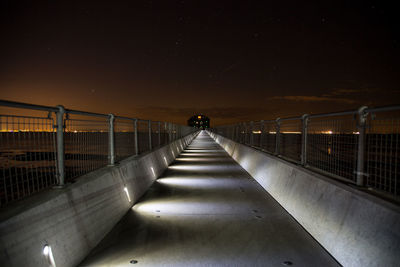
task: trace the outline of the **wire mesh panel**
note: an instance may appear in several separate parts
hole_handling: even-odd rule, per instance
[[[262,125],[260,139],[260,147],[264,150],[271,153],[275,153],[276,143],[276,122],[274,121],[264,121]]]
[[[288,118],[266,121],[240,123],[233,125],[217,127],[212,131],[240,143],[259,147],[265,151],[279,155],[289,160],[301,163],[306,167],[323,173],[330,176],[393,195],[397,198],[400,194],[400,188],[398,174],[400,166],[400,106],[387,106],[389,107],[372,108],[362,107],[358,110],[324,114],[306,115],[296,118]]]
[[[235,139],[233,140],[239,143],[241,143],[242,135],[241,129],[241,125],[240,124],[236,124],[234,127],[234,133],[235,131],[234,135]]]
[[[151,125],[152,131],[151,129],[152,141],[152,147],[158,147],[160,144],[159,139],[160,141],[159,130],[159,122],[152,122]]]
[[[233,127],[231,126],[227,126],[226,128],[225,126],[226,137],[230,139],[234,138],[233,137]]]
[[[280,122],[279,141],[279,154],[289,159],[299,162],[301,161],[301,157],[302,135],[302,119],[291,119],[289,120],[283,120]]]
[[[237,133],[238,133],[237,129],[237,125],[232,125],[229,127],[230,131],[230,139],[236,141],[237,141]]]
[[[66,109],[62,106],[52,107],[1,100],[0,101],[0,207],[54,185],[64,186],[66,182],[92,171],[137,153],[138,148],[141,153],[151,150],[150,142],[153,138],[153,147],[155,147],[197,131],[197,129],[175,125],[171,123],[154,123],[152,127],[153,137],[149,137],[149,121],[138,120],[103,114]],[[48,117],[42,116],[45,111]],[[28,110],[30,116],[25,116]],[[137,127],[135,132],[135,124],[137,120]],[[137,139],[139,145],[135,148]]]
[[[308,122],[307,139],[307,163],[308,165],[333,174],[355,182],[356,178],[357,158],[358,141],[357,118],[353,115],[347,115],[345,116],[310,118]]]
[[[164,145],[168,143],[167,126],[168,125],[164,122],[161,122],[160,127],[160,143],[161,141],[160,145]]]
[[[243,127],[244,129],[244,144],[249,145],[250,145],[250,134],[251,130],[250,123],[246,122],[248,123],[244,123]]]
[[[148,124],[149,122],[145,120],[138,120],[137,124],[138,140],[138,148],[139,154],[146,152],[150,150],[149,143],[149,128]]]
[[[117,118],[114,123],[114,130],[115,148],[116,160],[119,161],[130,156],[135,155],[135,138],[134,121],[126,119],[119,119]]]
[[[0,187],[0,207],[9,202],[17,200],[36,192],[40,191],[56,184],[56,138],[53,126],[54,124],[54,119],[50,117],[37,117],[4,115],[0,115],[0,166],[1,170]]]
[[[221,127],[217,129],[217,133],[222,136],[226,136],[225,131],[225,127]]]
[[[252,132],[252,136],[251,140],[252,146],[256,147],[260,147],[261,127],[261,122],[259,121],[253,123]]]
[[[172,129],[171,136],[172,134],[172,139],[174,142],[177,138],[177,128],[175,124],[172,124]]]
[[[366,141],[367,145],[366,168],[366,182],[367,186],[390,193],[397,196],[400,196],[400,183],[399,179],[400,163],[400,110],[387,112],[378,112],[371,114],[367,122]]]
[[[238,124],[238,142],[243,144],[245,141],[245,127],[243,123],[239,123],[241,124]]]
[[[232,128],[233,135],[233,139],[234,141],[239,142],[240,140],[240,129],[239,125],[233,125]]]
[[[67,181],[104,166],[108,165],[108,138],[109,124],[107,118],[99,118],[89,117],[88,119],[81,116],[75,116],[64,121],[66,126],[64,134],[65,154],[65,176]]]
[[[225,137],[230,138],[229,126],[225,126],[218,129],[220,135],[221,135]]]
[[[182,137],[182,130],[180,126],[178,125],[176,125],[176,131],[177,133],[176,138],[178,139]]]
[[[165,136],[164,134],[165,143],[169,143],[171,139],[171,123],[165,123]]]

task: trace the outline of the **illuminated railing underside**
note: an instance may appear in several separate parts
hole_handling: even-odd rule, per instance
[[[211,131],[241,143],[254,147],[338,179],[389,194],[397,198],[400,194],[400,183],[397,170],[400,169],[400,106],[392,106],[390,107],[372,108],[362,107],[358,110],[325,114],[307,115],[296,117],[264,121],[245,122],[233,125],[214,127]]]

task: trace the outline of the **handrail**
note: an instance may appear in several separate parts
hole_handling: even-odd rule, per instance
[[[23,103],[21,102],[17,102],[5,100],[0,100],[0,106],[5,106],[15,108],[29,109],[45,111],[57,112],[59,108],[53,107],[40,105]]]

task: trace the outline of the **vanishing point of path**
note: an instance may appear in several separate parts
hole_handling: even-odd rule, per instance
[[[81,266],[339,266],[336,262],[288,213],[242,168],[203,130],[197,137],[177,158],[164,174],[151,187],[148,191],[83,262]]]

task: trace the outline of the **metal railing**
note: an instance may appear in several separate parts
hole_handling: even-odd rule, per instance
[[[391,106],[376,108],[362,107],[356,110],[323,114],[307,115],[296,117],[271,120],[240,123],[233,125],[214,127],[211,131],[243,144],[249,145],[329,176],[360,186],[369,188],[386,193],[397,198],[400,194],[400,180],[399,176],[400,166],[400,106]]]
[[[197,131],[195,128],[171,123],[116,116],[112,114],[103,114],[66,109],[62,106],[52,107],[36,105],[0,100],[0,203],[0,207],[9,203],[50,187],[60,187],[78,177],[99,168],[109,165],[113,165],[117,162],[130,156],[138,155]]]

